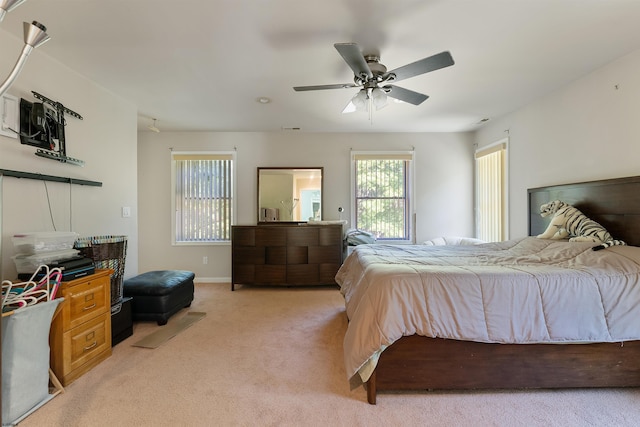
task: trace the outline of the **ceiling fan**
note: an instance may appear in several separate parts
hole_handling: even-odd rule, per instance
[[[331,89],[361,88],[344,110],[343,113],[360,110],[371,111],[371,106],[375,106],[378,110],[386,105],[387,96],[415,105],[419,105],[427,99],[426,95],[391,84],[415,76],[450,66],[454,64],[451,54],[447,51],[425,58],[390,71],[381,63],[379,54],[364,54],[356,43],[337,43],[333,45],[354,72],[354,83],[307,86],[300,86],[294,87],[294,91],[307,91]]]

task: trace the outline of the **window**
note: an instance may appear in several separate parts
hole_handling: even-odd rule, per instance
[[[388,240],[411,241],[411,207],[412,169],[413,151],[409,152],[352,152],[352,213],[353,217],[352,223],[355,228],[373,233],[380,240]]]
[[[507,140],[503,140],[477,151],[475,155],[476,161],[476,238],[491,242],[507,240],[507,217],[506,213],[507,205]]]
[[[171,156],[172,164],[172,186],[173,192],[172,203],[175,213],[172,219],[173,244],[193,244],[222,242],[226,243],[230,241],[230,230],[235,214],[235,174],[234,169],[235,153],[223,152],[172,152]]]

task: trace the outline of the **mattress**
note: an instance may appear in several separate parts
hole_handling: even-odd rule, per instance
[[[369,378],[382,351],[403,336],[415,335],[491,343],[573,343],[618,342],[640,339],[640,248],[625,246],[614,247],[601,251],[592,251],[593,243],[571,242],[526,237],[503,242],[466,246],[385,245],[359,245],[345,261],[335,277],[344,298],[349,322],[344,341],[344,357],[348,378],[358,374],[364,382]]]

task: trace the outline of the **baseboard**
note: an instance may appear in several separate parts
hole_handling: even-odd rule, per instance
[[[232,278],[228,277],[227,278],[221,277],[198,277],[197,275],[194,279],[194,283],[230,283]]]

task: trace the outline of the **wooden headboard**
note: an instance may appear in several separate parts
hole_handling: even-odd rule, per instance
[[[640,246],[640,176],[551,186],[529,189],[528,194],[529,228],[529,235],[534,236],[544,232],[551,218],[540,217],[539,209],[541,205],[554,200],[561,200],[576,207],[589,217],[604,226],[614,238],[624,240],[628,245]]]

